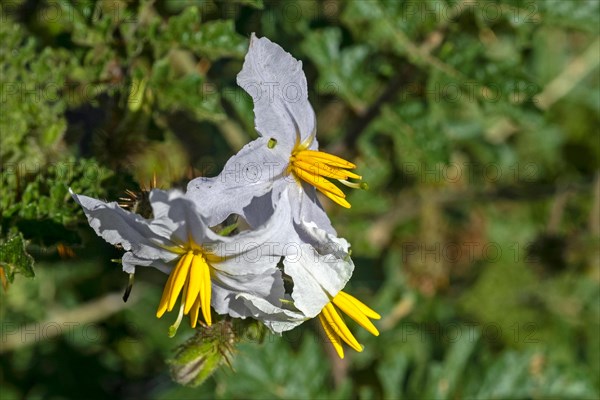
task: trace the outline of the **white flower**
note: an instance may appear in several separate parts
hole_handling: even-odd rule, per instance
[[[283,268],[286,275],[290,277],[293,285],[288,301],[284,303],[282,307],[273,306],[272,302],[266,302],[253,295],[245,293],[238,297],[250,300],[251,304],[263,313],[271,316],[269,321],[264,323],[274,332],[279,333],[293,328],[306,320],[316,317],[327,303],[331,301],[344,287],[353,273],[354,265],[348,253],[349,245],[346,240],[338,238],[317,227],[316,224],[302,222],[302,232],[306,232],[306,236],[301,239],[293,234],[294,230],[288,230],[283,246],[276,246],[272,249],[273,253],[283,257]],[[288,202],[288,190],[282,193],[281,203]]]
[[[233,317],[251,317],[268,322],[270,315],[264,315],[246,298],[238,296],[243,294],[275,307],[280,306],[285,293],[281,273],[277,266],[280,257],[274,256],[270,249],[281,240],[284,227],[280,222],[282,215],[289,215],[288,202],[278,206],[273,217],[264,226],[252,231],[246,231],[231,237],[220,236],[212,231],[197,206],[180,192],[154,190],[149,194],[154,218],[148,220],[122,209],[115,203],[106,203],[96,199],[71,193],[76,202],[82,206],[90,225],[98,235],[113,245],[120,245],[127,251],[122,258],[124,272],[133,273],[136,266],[151,266],[169,274],[157,312],[159,318],[167,311],[171,311],[181,293],[181,304],[178,318],[173,330],[172,335],[185,315],[190,314],[191,327],[195,327],[201,309],[206,325],[212,325],[211,306],[220,314],[228,314]]]
[[[261,137],[248,144],[229,160],[220,174],[213,178],[198,178],[189,182],[186,195],[198,202],[207,202],[214,205],[209,220],[212,225],[218,223],[231,214],[240,214],[253,226],[261,226],[281,203],[289,203],[289,218],[280,222],[288,228],[283,235],[287,242],[298,244],[282,252],[284,273],[291,278],[293,285],[290,298],[294,305],[284,302],[282,308],[246,292],[237,297],[249,300],[249,307],[257,309],[257,314],[270,315],[270,320],[264,323],[274,332],[282,332],[293,328],[307,319],[318,317],[326,333],[340,357],[344,356],[341,340],[360,352],[362,348],[348,329],[335,307],[340,309],[373,334],[378,335],[377,330],[368,318],[379,318],[378,314],[356,299],[342,291],[352,274],[354,267],[348,251],[349,245],[345,240],[338,237],[316,196],[316,190],[343,207],[350,208],[343,192],[328,179],[337,180],[350,188],[364,188],[365,184],[352,183],[347,179],[363,179],[350,171],[355,165],[334,155],[318,151],[315,114],[308,100],[306,79],[302,70],[302,64],[276,44],[265,38],[258,39],[253,33],[243,67],[237,79],[239,85],[253,97],[256,128]]]
[[[299,224],[304,220],[315,223],[322,229],[330,233],[336,233],[316,196],[316,189],[343,207],[350,207],[343,192],[326,178],[337,180],[347,186],[359,189],[360,184],[348,182],[348,179],[362,179],[350,171],[355,165],[336,156],[318,151],[315,114],[308,100],[306,79],[302,69],[302,63],[267,38],[257,38],[253,33],[243,67],[237,78],[238,84],[253,97],[256,128],[261,137],[247,145],[228,161],[221,174],[213,178],[196,178],[188,184],[187,195],[196,201],[214,204],[213,212],[209,218],[210,224],[216,224],[232,213],[242,215],[252,227],[260,226],[270,217],[284,189],[289,188],[290,209],[294,223]]]
[[[297,256],[289,255],[283,261],[285,273],[291,277],[294,283],[292,295],[295,307],[307,317],[318,317],[323,329],[340,357],[344,359],[344,352],[341,344],[342,340],[355,350],[361,352],[363,348],[350,331],[337,310],[339,309],[372,334],[378,336],[379,332],[369,319],[379,319],[380,315],[354,297],[342,291],[352,274],[354,266],[349,253],[349,244],[345,239],[337,237],[322,230],[313,222],[308,223],[304,222],[305,226],[300,231],[307,234]]]
[[[369,319],[379,319],[380,315],[354,297],[342,290],[346,285],[352,274],[354,265],[350,258],[348,241],[326,232],[312,223],[302,222],[305,226],[300,230],[308,235],[294,247],[289,247],[283,261],[285,273],[292,278],[293,286],[291,297],[295,311],[276,306],[252,294],[240,294],[239,297],[249,300],[249,307],[256,308],[258,314],[271,316],[265,323],[272,331],[278,333],[292,329],[306,320],[318,317],[327,337],[340,357],[344,359],[343,341],[359,353],[364,349],[350,331],[338,310],[343,312],[373,335],[378,336],[379,332]],[[287,201],[287,190],[282,195],[282,202]]]

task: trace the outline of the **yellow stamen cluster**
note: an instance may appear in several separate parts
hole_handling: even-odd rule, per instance
[[[350,331],[342,318],[334,306],[336,306],[356,322],[372,334],[376,336],[380,336],[378,331],[369,318],[374,319],[381,319],[380,315],[354,297],[342,291],[340,291],[323,309],[318,317],[328,338],[331,342],[340,358],[344,358],[344,353],[341,341],[342,340],[355,350],[362,353],[363,348]]]
[[[190,322],[193,329],[197,325],[200,308],[205,321],[209,327],[212,323],[210,307],[211,303],[211,289],[210,266],[201,251],[197,250],[190,250],[181,256],[176,265],[172,270],[165,286],[157,311],[156,316],[160,319],[166,311],[171,312],[181,292],[181,305],[177,321],[171,328],[170,332],[170,336],[174,335],[184,315],[190,314]]]
[[[324,152],[304,149],[304,146],[298,146],[292,153],[288,169],[288,173],[292,172],[294,176],[316,187],[319,191],[332,200],[343,207],[347,208],[351,207],[350,203],[345,199],[345,194],[336,186],[331,182],[325,178],[335,179],[346,186],[353,188],[364,188],[364,185],[347,181],[351,178],[361,180],[362,176],[346,170],[356,168],[356,165],[341,158]]]

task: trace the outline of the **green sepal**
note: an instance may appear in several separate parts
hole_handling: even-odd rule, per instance
[[[233,353],[233,346],[236,341],[236,336],[231,322],[225,320],[217,322],[210,327],[204,326],[199,327],[193,336],[177,348],[175,356],[171,359],[167,361],[170,367],[172,379],[179,384],[192,387],[196,387],[200,385],[209,377],[224,363],[230,365],[230,358]]]

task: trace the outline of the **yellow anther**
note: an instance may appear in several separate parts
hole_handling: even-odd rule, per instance
[[[377,313],[352,296],[344,292],[340,291],[322,310],[319,316],[319,320],[324,329],[326,335],[333,345],[340,358],[344,358],[344,352],[341,343],[341,339],[355,350],[361,352],[363,348],[352,334],[334,306],[336,306],[372,334],[378,336],[379,332],[368,318],[377,319],[381,318]]]
[[[178,260],[176,265],[172,270],[166,283],[163,292],[157,311],[156,316],[160,319],[166,311],[171,311],[181,293],[181,305],[179,314],[176,322],[170,329],[170,335],[175,333],[183,315],[190,314],[190,323],[193,328],[196,326],[201,308],[202,314],[207,325],[211,326],[212,322],[210,304],[211,306],[211,286],[210,265],[200,246],[191,242],[187,244],[188,251]]]
[[[321,151],[307,150],[301,145],[297,145],[292,152],[287,172],[292,173],[297,179],[302,180],[312,185],[324,195],[343,207],[347,208],[351,207],[350,203],[346,200],[343,192],[329,181],[325,178],[335,179],[346,186],[358,189],[363,188],[362,184],[350,182],[348,179],[354,179],[361,180],[362,176],[347,170],[356,168],[356,165],[339,157]]]

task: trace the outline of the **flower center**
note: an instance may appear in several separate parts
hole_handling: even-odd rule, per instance
[[[163,291],[156,315],[159,319],[167,311],[171,312],[181,292],[181,304],[177,320],[174,325],[170,327],[169,336],[173,337],[184,315],[190,314],[190,322],[193,329],[197,325],[200,308],[205,321],[209,327],[212,323],[210,307],[211,303],[211,289],[210,266],[202,252],[196,249],[191,249],[181,256],[176,265],[172,270]]]
[[[358,352],[362,352],[363,348],[350,331],[342,318],[334,306],[336,306],[365,329],[375,336],[380,334],[369,318],[374,319],[381,319],[380,315],[354,297],[342,291],[340,291],[323,309],[318,317],[328,338],[333,345],[340,358],[344,358],[344,353],[340,338]]]
[[[345,199],[345,194],[336,186],[326,178],[335,179],[346,186],[357,189],[366,189],[366,183],[354,183],[347,180],[351,178],[361,180],[361,176],[347,170],[356,168],[356,165],[339,157],[324,152],[306,149],[307,146],[299,145],[292,152],[289,165],[286,172],[291,173],[298,179],[300,179],[312,185],[323,194],[341,206],[347,208],[351,207],[350,203]]]

